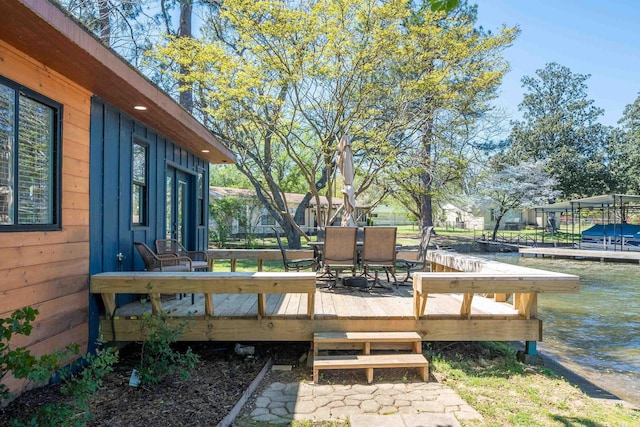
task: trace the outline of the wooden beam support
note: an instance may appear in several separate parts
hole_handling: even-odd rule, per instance
[[[390,320],[382,318],[362,319],[303,319],[268,316],[259,320],[254,316],[250,318],[233,316],[229,317],[199,318],[184,317],[175,319],[176,325],[184,321],[189,325],[180,341],[263,341],[267,339],[271,341],[313,341],[313,332],[329,332],[338,330],[361,331],[417,331],[421,336],[423,341],[541,341],[541,320],[535,319],[525,320],[518,318],[494,319],[490,318],[476,319],[462,319],[456,314],[456,318],[441,316],[429,316],[416,320],[412,318]],[[115,318],[112,322],[119,341],[140,341],[139,325],[140,319]],[[114,336],[111,319],[100,318],[100,334],[108,341]]]
[[[471,307],[473,299],[474,294],[472,293],[466,293],[463,295],[463,299],[460,310],[460,313],[463,318],[469,318],[471,313]]]

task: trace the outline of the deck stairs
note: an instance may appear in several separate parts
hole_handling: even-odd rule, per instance
[[[422,381],[428,381],[428,362],[422,353],[422,345],[421,336],[415,332],[316,332],[314,336],[314,346],[313,369],[314,383],[319,383],[319,370],[338,369],[365,369],[368,384],[373,381],[374,368],[400,368],[413,367],[418,368]],[[348,354],[319,355],[321,351],[344,352],[348,350]],[[400,353],[403,350],[407,352]]]

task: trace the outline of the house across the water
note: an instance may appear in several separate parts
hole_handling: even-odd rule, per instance
[[[131,244],[136,240],[152,245],[155,239],[169,237],[180,239],[188,249],[203,249],[207,247],[209,163],[235,162],[233,154],[183,108],[48,0],[2,0],[0,4],[0,277],[0,318],[6,318],[17,309],[30,306],[40,310],[32,334],[15,342],[37,355],[50,353],[71,343],[79,343],[83,351],[93,348],[98,338],[98,318],[101,302],[88,292],[90,274],[113,271],[142,270],[145,266]],[[24,383],[6,376],[3,380],[15,394],[22,390]],[[132,297],[123,294],[117,302],[124,303]]]

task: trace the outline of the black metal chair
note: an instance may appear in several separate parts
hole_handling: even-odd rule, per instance
[[[283,245],[279,231],[275,227],[271,227],[274,231],[282,256],[284,268],[287,272],[292,270],[297,271],[311,269],[314,271],[317,269],[317,263],[315,258],[298,258],[290,259],[287,254],[287,249]]]
[[[419,249],[418,251],[399,251],[396,260],[396,269],[406,271],[406,276],[401,283],[407,282],[411,277],[411,273],[417,271],[426,271],[426,256],[431,239],[435,234],[434,227],[430,226],[426,230],[424,234],[421,238]]]

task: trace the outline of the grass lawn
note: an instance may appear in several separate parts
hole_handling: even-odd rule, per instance
[[[640,412],[625,407],[621,404],[607,403],[589,397],[576,387],[543,366],[526,365],[517,361],[514,350],[506,343],[467,343],[455,345],[448,343],[437,343],[428,351],[431,356],[431,371],[439,381],[451,387],[484,417],[484,426],[633,426],[640,425]],[[462,425],[478,425],[476,421]]]

